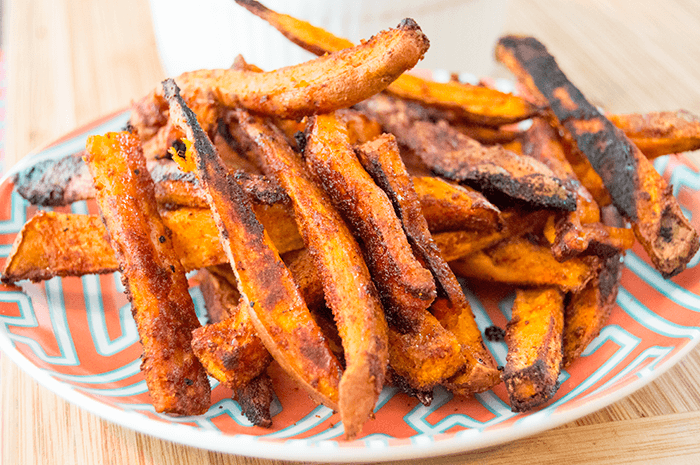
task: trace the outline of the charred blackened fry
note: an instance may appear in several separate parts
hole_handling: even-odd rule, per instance
[[[191,144],[186,155],[186,164],[195,166],[198,179],[204,190],[219,232],[221,243],[236,275],[239,290],[258,335],[278,363],[316,400],[337,410],[339,384],[342,367],[332,353],[325,338],[311,316],[289,271],[282,261],[274,245],[257,219],[245,194],[223,165],[210,141],[197,122],[195,116],[184,103],[173,80],[163,82],[164,93],[170,104],[170,115],[181,125]]]
[[[152,180],[148,174],[138,138],[125,132],[89,137],[85,158],[93,176],[97,192],[97,202],[115,252],[131,304],[144,352],[141,366],[155,410],[159,412],[181,415],[195,415],[204,413],[210,406],[210,386],[204,370],[191,349],[191,332],[200,326],[188,288],[185,272],[173,247],[170,232],[164,225],[158,213]]]
[[[452,82],[442,83],[427,80],[411,75],[403,74],[387,87],[386,91],[394,96],[453,111],[466,120],[482,124],[496,126],[523,120],[535,114],[538,108],[518,97],[489,88]],[[327,31],[290,16],[278,13],[253,0],[236,0],[239,4],[264,20],[281,32],[286,38],[308,51],[320,56],[352,47],[352,42],[335,36]]]
[[[454,334],[462,347],[462,353],[467,363],[463,371],[444,382],[454,392],[465,395],[485,391],[500,381],[500,374],[491,355],[485,347],[468,301],[459,283],[433,240],[422,212],[419,200],[410,178],[400,158],[398,146],[393,136],[386,134],[358,147],[356,151],[359,160],[378,185],[384,190],[391,201],[417,258],[432,274],[437,285],[438,297],[431,307],[431,311],[443,327]]]
[[[632,223],[636,236],[649,255],[654,266],[666,277],[671,277],[682,271],[698,249],[700,242],[697,232],[685,217],[672,193],[671,188],[637,147],[590,103],[562,72],[555,60],[541,43],[532,37],[507,36],[500,39],[497,48],[497,56],[538,99],[548,102],[555,117],[565,132],[565,137],[571,140],[571,146],[585,155],[605,184],[614,204],[623,216]]]
[[[387,327],[382,306],[359,245],[339,213],[333,206],[328,196],[308,175],[301,159],[288,145],[283,135],[259,118],[254,117],[241,110],[236,115],[241,128],[258,148],[265,173],[276,179],[291,199],[298,227],[321,280],[327,305],[331,308],[343,343],[345,362],[345,370],[340,382],[338,406],[345,429],[346,437],[353,438],[360,432],[364,423],[371,415],[384,383],[385,372],[388,361]]]
[[[308,123],[306,148],[304,154],[308,166],[335,206],[349,223],[356,237],[363,242],[366,259],[380,294],[390,324],[409,330],[415,325],[417,314],[429,307],[435,296],[435,284],[429,271],[422,267],[413,254],[402,227],[386,194],[377,186],[358,161],[348,141],[347,128],[332,114],[313,116]]]
[[[646,114],[607,115],[608,119],[625,133],[647,158],[651,159],[664,155],[696,150],[700,149],[700,117],[685,110],[674,111],[654,112]]]
[[[578,180],[564,153],[564,149],[554,129],[543,119],[536,118],[523,137],[523,152],[548,166],[558,177],[564,181],[570,190],[576,193],[576,210],[553,216],[545,230],[545,234],[552,246],[552,252],[558,260],[563,261],[583,253],[592,253],[599,256],[612,256],[632,247],[636,241],[632,229],[607,226],[601,223],[599,207],[588,191]]]
[[[511,204],[515,202],[534,208],[552,208],[570,210],[575,209],[575,198],[562,184],[546,166],[529,157],[520,156],[499,146],[484,146],[448,125],[445,121],[433,122],[412,119],[404,110],[405,104],[399,100],[378,94],[358,106],[382,124],[385,129],[396,137],[398,142],[416,154],[431,171],[446,178],[473,186],[483,193],[496,204]]]

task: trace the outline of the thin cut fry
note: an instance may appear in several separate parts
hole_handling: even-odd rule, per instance
[[[209,375],[216,379],[229,389],[236,390],[243,387],[265,371],[272,359],[262,341],[257,335],[247,310],[234,286],[220,273],[216,274],[210,273],[203,277],[202,293],[207,307],[215,309],[219,306],[225,307],[226,316],[219,322],[206,325],[193,331],[192,340],[192,348]]]
[[[602,179],[616,207],[633,225],[637,238],[648,253],[654,266],[666,277],[674,276],[683,270],[700,246],[700,240],[697,232],[684,215],[669,186],[635,145],[591,104],[585,98],[563,73],[554,59],[540,42],[530,37],[507,36],[500,39],[497,48],[497,56],[539,100],[547,101],[562,128],[574,147],[586,156]]]
[[[138,139],[128,133],[110,133],[104,136],[92,136],[88,139],[85,159],[94,178],[100,211],[114,248],[137,326],[144,352],[141,366],[155,410],[178,415],[193,415],[205,413],[210,403],[210,386],[204,370],[191,349],[191,332],[200,326],[188,288],[185,272],[172,245],[171,234],[160,219],[157,209],[153,183],[148,174]]]
[[[556,287],[526,290],[518,289],[512,310],[512,317],[506,329],[506,341],[508,348],[507,360],[503,376],[510,400],[511,409],[515,412],[527,411],[540,405],[550,399],[557,390],[562,357],[563,305],[563,294]]]
[[[337,410],[338,390],[342,368],[328,346],[327,342],[311,316],[288,270],[282,261],[274,245],[255,216],[245,194],[235,180],[231,179],[208,138],[197,122],[194,114],[185,104],[174,81],[166,80],[163,84],[165,94],[169,101],[171,115],[183,129],[192,143],[186,157],[195,166],[198,179],[204,190],[218,229],[222,245],[237,277],[239,291],[259,336],[275,359],[315,400]]]
[[[349,107],[382,90],[405,71],[414,67],[429,47],[429,42],[413,19],[407,18],[401,22],[397,28],[381,32],[359,46],[320,57],[311,61],[269,72],[259,72],[247,70],[201,70],[184,73],[177,78],[184,98],[203,122],[205,131],[209,131],[216,123],[222,106],[229,107],[241,106],[254,112],[282,118],[296,118]],[[168,106],[161,89],[157,89],[134,104],[130,123],[136,129],[144,144],[153,138],[161,139],[157,145],[167,147],[180,137],[169,128],[176,125],[167,116]]]

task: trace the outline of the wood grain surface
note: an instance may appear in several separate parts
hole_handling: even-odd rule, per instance
[[[6,166],[75,127],[123,107],[152,88],[164,75],[158,59],[147,0],[5,0],[2,11],[2,31],[8,71]],[[505,32],[533,34],[549,47],[566,73],[593,102],[614,113],[685,109],[700,115],[700,7],[695,0],[654,1],[650,0],[510,0]],[[473,453],[404,463],[446,464],[451,463],[497,464],[700,463],[700,349],[695,350],[666,374],[629,397],[584,418],[539,435]],[[67,403],[33,381],[5,357],[0,357],[2,464],[278,464],[286,462],[241,457],[195,449],[156,439],[112,424]],[[509,77],[506,70],[498,69],[496,76]]]

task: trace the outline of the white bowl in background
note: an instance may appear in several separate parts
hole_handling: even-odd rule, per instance
[[[432,43],[424,59],[418,66],[422,68],[465,71],[478,76],[490,75],[494,68],[493,49],[504,22],[508,0],[406,0],[400,1],[378,0],[343,1],[335,0],[263,0],[267,7],[305,20],[355,42],[368,38],[380,30],[396,26],[404,17],[411,17],[418,23]],[[271,70],[305,61],[314,57],[290,42],[272,27],[231,0],[150,0],[154,28],[161,61],[168,75],[175,76],[185,71],[206,68],[228,68],[237,54],[242,54],[246,60],[266,70]]]

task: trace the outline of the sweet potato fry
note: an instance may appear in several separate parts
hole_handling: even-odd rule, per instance
[[[487,125],[499,125],[524,120],[537,113],[537,108],[519,97],[484,87],[451,82],[439,83],[404,74],[387,87],[386,91],[398,97],[418,101],[425,104],[447,109],[457,112],[466,120]],[[352,47],[352,42],[335,36],[327,31],[287,15],[278,13],[253,0],[236,0],[238,4],[266,21],[282,33],[289,40],[310,52],[320,56]]]
[[[528,213],[508,211],[503,213],[504,225],[500,230],[488,233],[467,230],[455,231],[448,231],[434,234],[433,238],[441,251],[443,258],[449,263],[495,245],[505,239],[524,235],[542,227],[549,216],[548,211],[542,210]]]
[[[562,350],[563,354],[562,369],[567,367],[578,358],[588,345],[599,333],[606,324],[611,311],[615,304],[621,271],[620,255],[614,255],[606,260],[601,269],[600,273],[589,282],[581,291],[573,293],[565,309],[563,340]]]
[[[195,166],[198,179],[204,190],[218,229],[222,245],[237,277],[239,291],[259,336],[275,359],[307,392],[312,398],[332,408],[337,410],[339,384],[342,367],[330,350],[327,342],[311,316],[288,270],[280,258],[276,248],[255,216],[247,197],[235,180],[231,178],[206,134],[199,125],[194,114],[185,104],[174,81],[168,80],[163,82],[164,92],[170,104],[170,115],[182,128],[191,142],[185,159]]]
[[[192,348],[209,375],[216,379],[229,389],[236,390],[244,386],[265,371],[272,359],[262,340],[258,337],[252,322],[236,288],[222,274],[205,273],[201,289],[207,308],[226,315],[221,321],[203,326],[194,330],[192,336]]]
[[[518,237],[509,239],[490,248],[472,254],[464,258],[451,262],[450,265],[457,275],[477,278],[523,286],[557,286],[563,291],[577,291],[582,289],[596,274],[601,264],[599,258],[594,256],[576,257],[564,262],[558,262],[552,255],[548,247],[534,244],[527,238]]]
[[[484,232],[501,229],[503,223],[499,209],[486,199],[482,194],[475,190],[437,177],[410,177],[420,204],[421,211],[429,225],[430,231],[435,232],[454,230],[476,230]]]
[[[128,133],[110,133],[104,136],[92,136],[88,139],[85,158],[95,182],[98,205],[116,255],[128,295],[144,352],[141,366],[155,410],[159,412],[181,415],[203,414],[210,406],[210,386],[203,367],[195,356],[190,345],[192,331],[200,326],[188,288],[185,272],[172,246],[171,235],[162,222],[157,210],[153,183],[148,174],[138,139]]]
[[[435,284],[429,271],[422,267],[413,255],[401,225],[386,194],[377,186],[358,161],[348,140],[347,129],[332,113],[311,117],[307,131],[307,140],[304,153],[307,165],[332,202],[353,228],[353,232],[363,243],[367,262],[378,289],[390,324],[407,330],[414,327],[419,313],[428,307],[435,297]]]
[[[612,123],[624,132],[646,157],[651,159],[664,155],[696,150],[700,149],[700,118],[685,110],[657,112],[646,114],[630,114],[620,115],[612,114],[607,116]]]
[[[461,287],[430,234],[427,223],[422,213],[419,200],[410,177],[401,160],[397,143],[392,135],[385,134],[358,147],[356,151],[359,160],[378,185],[382,188],[391,201],[408,239],[417,258],[432,274],[436,282],[438,297],[431,307],[431,311],[443,327],[455,335],[461,346],[466,365],[463,371],[444,382],[452,391],[464,395],[485,391],[500,381],[500,373],[491,355],[485,347],[469,303]]]
[[[697,232],[685,217],[673,195],[670,187],[636,146],[588,101],[563,73],[554,59],[540,42],[530,37],[507,36],[500,39],[497,48],[497,56],[533,94],[549,103],[553,113],[575,148],[586,156],[602,180],[618,210],[632,223],[636,236],[647,252],[656,269],[665,277],[671,277],[682,271],[700,247],[700,240]]]
[[[498,146],[483,146],[448,125],[445,121],[433,122],[412,119],[405,103],[387,96],[377,95],[357,106],[382,124],[385,129],[396,137],[399,143],[414,152],[430,170],[443,177],[474,186],[496,204],[511,204],[515,202],[528,205],[532,208],[553,208],[571,210],[575,208],[575,197],[563,187],[561,181],[544,165],[529,157],[519,156]]]
[[[349,107],[382,90],[405,71],[413,67],[428,49],[429,42],[413,19],[404,19],[397,28],[381,32],[359,46],[339,51],[301,64],[263,73],[246,70],[202,70],[185,73],[178,77],[177,81],[182,87],[182,93],[188,104],[195,108],[197,116],[207,122],[204,128],[207,132],[219,117],[209,117],[212,105],[234,107],[241,106],[255,112],[282,118],[295,118]],[[158,133],[169,129],[167,113],[168,105],[164,100],[162,90],[158,88],[153,92],[134,104],[131,123],[145,143],[155,137],[164,138]]]
[[[563,304],[563,295],[559,289],[550,287],[530,290],[517,289],[512,311],[512,317],[506,328],[506,341],[508,348],[507,360],[503,376],[510,400],[511,409],[515,412],[527,411],[542,404],[551,398],[557,390],[562,358]]]
[[[224,331],[214,331],[215,337],[207,339],[209,325],[196,330],[193,335],[193,349],[201,361],[200,351],[207,355],[220,356],[213,363],[222,369],[221,378],[212,375],[234,390],[234,399],[238,401],[243,415],[256,426],[270,427],[272,423],[270,408],[275,395],[270,378],[264,370],[272,359],[256,333],[245,308],[240,305],[240,295],[235,286],[235,275],[228,264],[201,270],[198,275],[202,294],[208,314],[210,326],[221,327],[224,320],[231,319],[234,324]],[[245,377],[250,379],[242,382],[226,384],[226,380],[241,380]],[[251,377],[248,372],[262,370],[258,375]],[[222,340],[220,336],[228,332],[230,334]]]
[[[355,437],[371,414],[383,386],[388,357],[387,325],[379,297],[362,254],[362,250],[326,193],[314,183],[305,170],[301,158],[293,152],[282,134],[261,120],[240,109],[236,114],[239,125],[257,147],[265,173],[276,179],[291,199],[297,224],[307,249],[318,271],[327,305],[331,308],[342,340],[345,358],[345,368],[340,383],[338,404],[347,437]]]
[[[632,247],[636,241],[632,229],[606,226],[600,222],[600,210],[590,193],[577,179],[573,169],[565,157],[564,149],[554,129],[544,119],[534,118],[532,126],[525,132],[523,147],[524,153],[547,165],[555,174],[567,184],[570,190],[576,192],[576,210],[552,217],[553,221],[548,222],[544,233],[552,246],[552,254],[561,262],[582,253],[592,253],[599,256],[609,256],[617,254]]]

